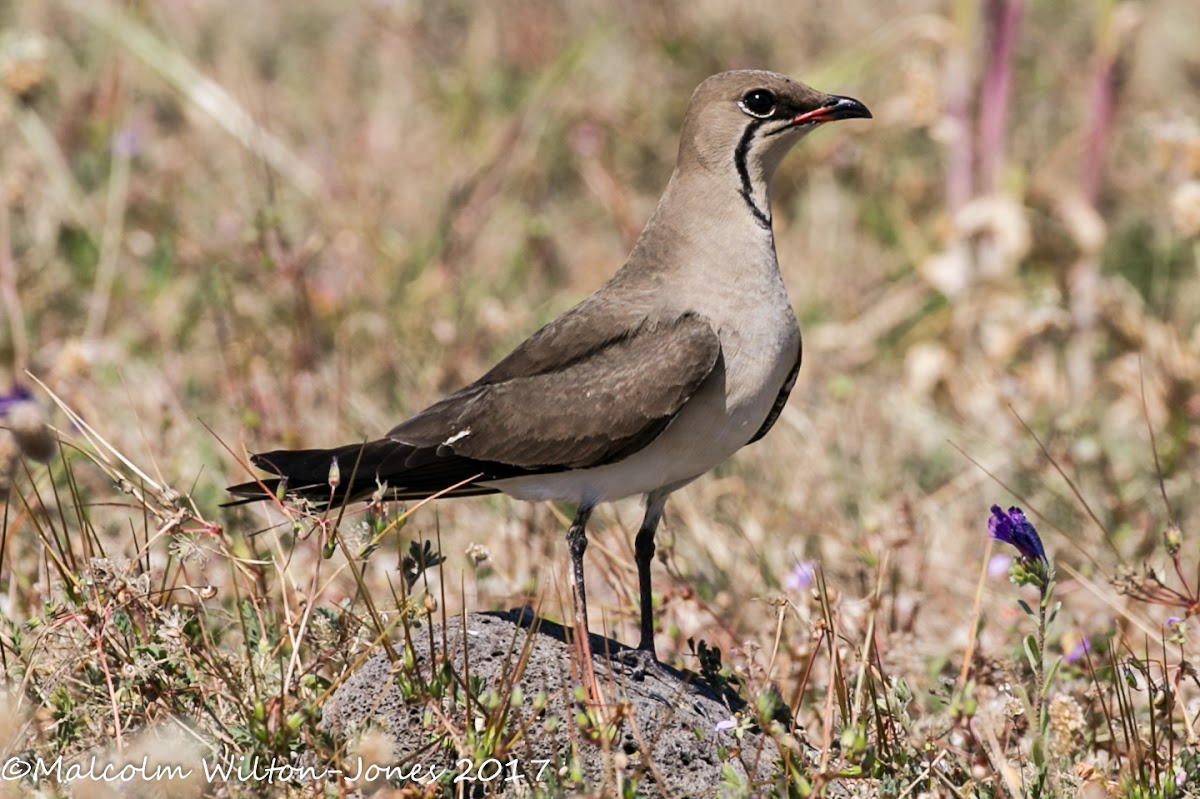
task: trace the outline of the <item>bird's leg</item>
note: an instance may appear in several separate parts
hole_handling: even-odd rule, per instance
[[[638,650],[649,654],[652,659],[657,660],[654,642],[651,578],[650,570],[655,551],[654,536],[663,511],[667,494],[656,492],[647,495],[645,516],[635,539],[635,559],[638,571],[640,607],[640,638]]]
[[[591,703],[597,706],[603,706],[605,702],[594,672],[587,617],[583,556],[587,546],[586,525],[593,508],[593,503],[581,503],[567,534],[568,545],[571,554],[573,574],[573,595],[576,618],[573,639],[586,693]]]
[[[588,634],[585,582],[583,557],[588,544],[585,527],[593,508],[592,503],[584,503],[579,505],[577,512],[566,535],[571,556],[573,573],[574,602],[576,617],[576,633],[586,647]]]

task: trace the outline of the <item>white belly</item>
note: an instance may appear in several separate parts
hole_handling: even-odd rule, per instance
[[[609,501],[662,489],[674,490],[715,467],[751,440],[766,419],[797,357],[800,337],[793,325],[765,341],[732,341],[722,350],[726,358],[725,369],[717,368],[664,431],[645,448],[618,462],[595,468],[501,480],[486,484],[522,500],[560,500],[592,503]]]

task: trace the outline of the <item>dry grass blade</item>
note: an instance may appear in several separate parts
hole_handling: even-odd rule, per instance
[[[161,75],[193,104],[207,114],[245,148],[267,163],[305,196],[314,199],[321,194],[323,183],[318,173],[308,165],[283,142],[255,121],[223,87],[204,75],[177,50],[168,46],[125,12],[104,0],[64,0],[64,5],[110,35]]]
[[[92,445],[96,456],[108,467],[113,466],[113,457],[145,484],[161,495],[166,491],[166,487],[161,485],[144,472],[112,445],[34,374],[27,373],[28,377],[36,383],[55,403],[70,420],[73,425],[78,428]],[[116,473],[110,472],[116,479]],[[59,435],[63,435],[60,430]]]

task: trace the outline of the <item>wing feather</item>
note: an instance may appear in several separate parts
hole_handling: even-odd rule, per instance
[[[645,320],[633,326],[599,325],[570,313],[538,333],[477,382],[435,404],[390,431],[389,438],[417,447],[436,447],[463,457],[531,469],[593,467],[616,461],[645,446],[659,434],[713,370],[721,351],[717,333],[705,319],[690,313],[662,321]]]

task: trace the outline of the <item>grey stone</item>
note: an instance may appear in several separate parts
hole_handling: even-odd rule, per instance
[[[702,797],[754,795],[779,778],[779,751],[774,739],[752,728],[736,734],[717,725],[748,709],[729,691],[708,686],[697,674],[639,660],[634,650],[594,634],[591,638],[595,676],[607,703],[597,713],[609,719],[609,725],[588,724],[577,658],[562,626],[535,618],[530,611],[468,614],[465,637],[460,617],[441,625],[412,629],[411,665],[393,664],[383,649],[369,657],[325,703],[322,725],[339,741],[352,742],[358,732],[373,727],[385,733],[391,746],[392,784],[402,784],[418,763],[417,774],[466,772],[476,778],[466,786],[450,784],[454,795],[566,795]],[[482,706],[495,717],[508,710],[502,727],[506,744],[495,749],[497,762],[473,762],[463,750],[463,731],[483,715]],[[402,686],[431,681],[431,642],[440,664],[449,664],[458,696],[430,699],[426,690],[410,690],[407,702]],[[462,689],[468,680],[478,688],[469,721]],[[589,729],[608,728],[613,734],[590,736]],[[464,637],[469,648],[464,659]]]

